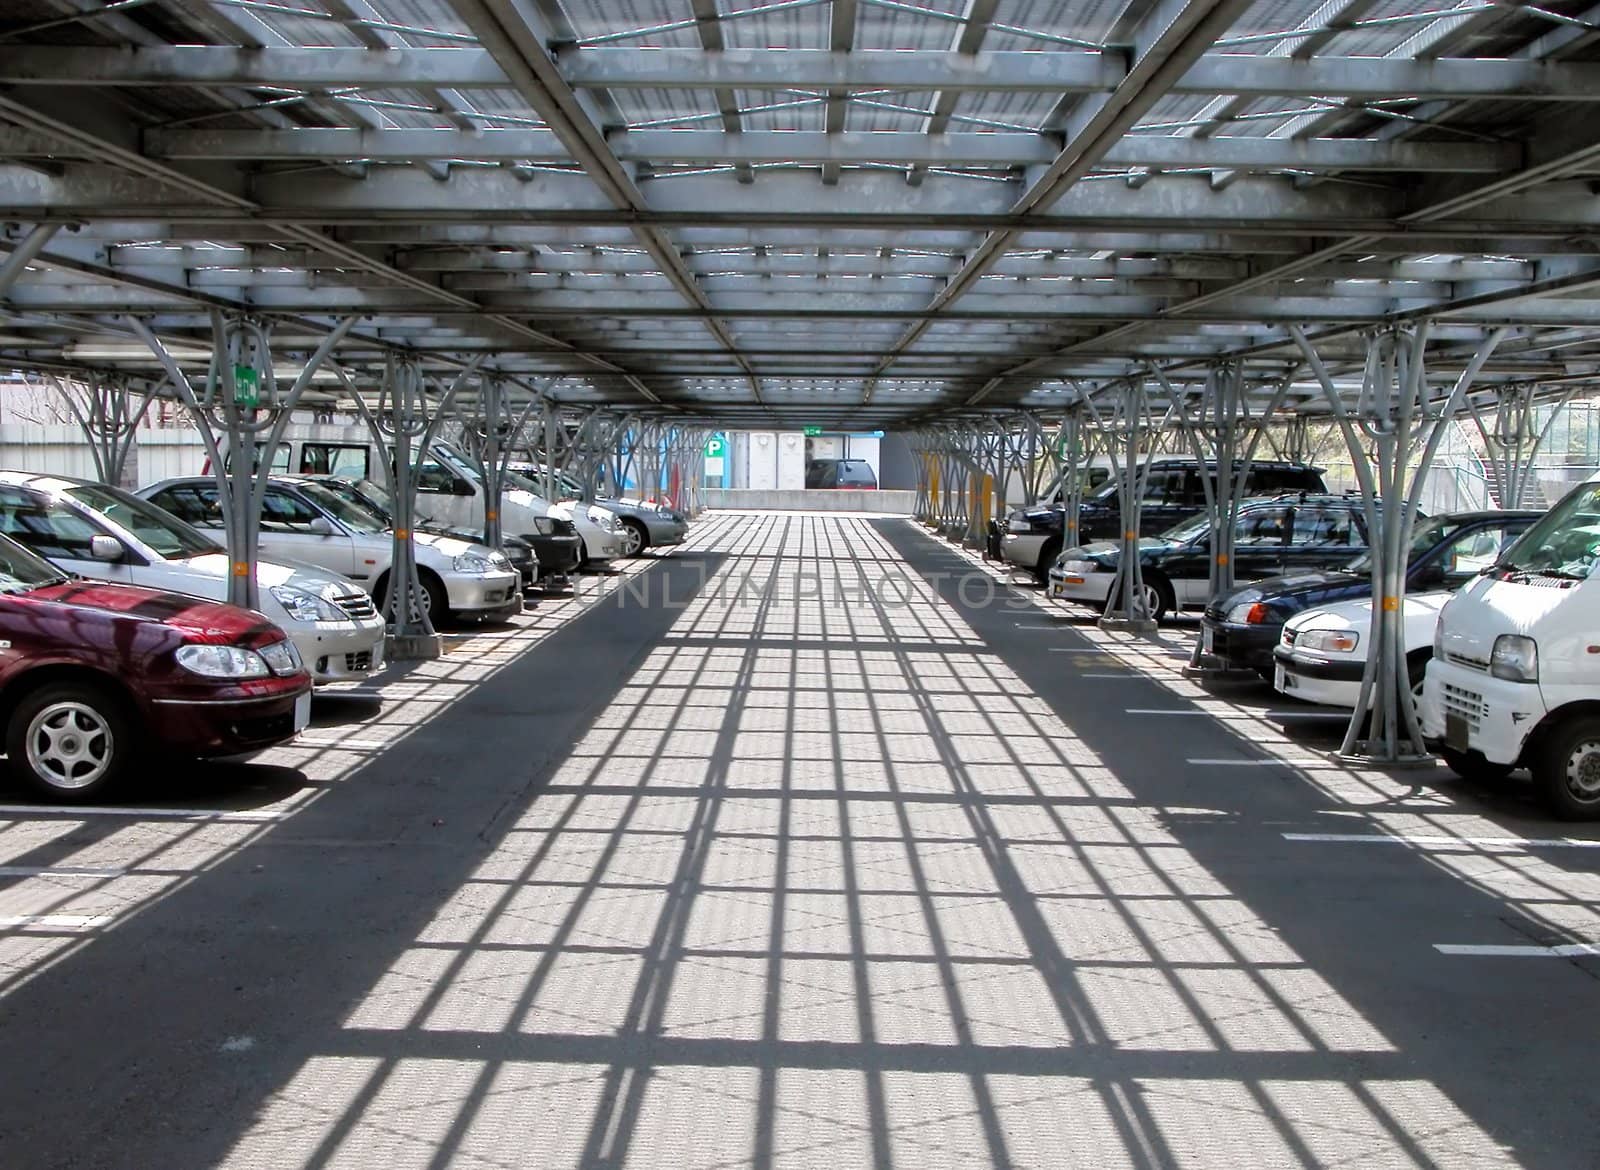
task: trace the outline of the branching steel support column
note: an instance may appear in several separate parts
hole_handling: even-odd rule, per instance
[[[1300,326],[1289,328],[1323,390],[1348,447],[1361,490],[1371,549],[1373,601],[1364,675],[1355,708],[1340,750],[1341,756],[1365,763],[1407,763],[1429,759],[1416,714],[1414,688],[1421,680],[1420,662],[1407,660],[1404,613],[1408,553],[1422,488],[1447,423],[1462,405],[1469,387],[1507,329],[1496,329],[1481,344],[1456,381],[1447,399],[1430,400],[1424,354],[1431,323],[1425,320],[1414,326],[1388,327],[1367,336],[1367,353],[1360,391],[1353,409],[1349,407]],[[1370,457],[1360,436],[1371,444]]]
[[[199,394],[160,340],[143,320],[130,317],[129,324],[162,365],[176,394],[193,415],[216,482],[230,560],[228,602],[248,608],[260,608],[257,574],[260,512],[271,470],[271,453],[277,449],[298,402],[318,370],[356,322],[353,317],[343,319],[321,342],[289,389],[279,393],[274,372],[268,323],[254,317],[225,317],[214,309],[211,314],[213,345],[205,387]]]
[[[1100,624],[1103,628],[1147,632],[1155,630],[1156,599],[1148,592],[1143,579],[1139,545],[1142,504],[1150,461],[1142,454],[1142,442],[1150,427],[1150,408],[1147,389],[1142,380],[1133,380],[1117,388],[1111,410],[1102,415],[1092,398],[1088,400],[1108,449],[1118,483],[1122,531],[1117,569]]]
[[[464,368],[435,402],[430,400],[429,380],[419,359],[391,354],[387,358],[379,389],[376,412],[370,409],[342,370],[341,376],[358,412],[378,444],[389,452],[390,458],[378,460],[380,476],[393,502],[392,557],[385,595],[380,601],[394,637],[395,658],[437,657],[439,651],[425,596],[417,571],[413,535],[416,517],[416,473],[462,387],[475,375],[481,356]],[[485,509],[497,508],[498,500],[485,495]]]
[[[1543,506],[1534,497],[1535,468],[1534,462],[1559,414],[1577,391],[1577,386],[1570,389],[1553,405],[1543,427],[1536,427],[1537,384],[1497,387],[1492,417],[1486,419],[1482,410],[1470,401],[1467,406],[1484,446],[1486,479],[1499,507],[1506,509]]]
[[[1288,395],[1289,381],[1282,381],[1262,413],[1251,415],[1242,364],[1221,362],[1209,369],[1196,409],[1191,412],[1189,398],[1175,389],[1160,370],[1156,371],[1195,457],[1202,468],[1210,462],[1216,474],[1201,477],[1210,532],[1209,540],[1208,597],[1218,597],[1235,587],[1234,543],[1241,504],[1246,497],[1250,471],[1260,442],[1272,418]],[[1191,667],[1203,667],[1202,645],[1197,642]]]
[[[157,396],[158,384],[148,382],[138,389],[126,378],[87,373],[82,379],[65,379],[51,373],[46,379],[66,404],[89,445],[99,482],[131,488],[137,478],[137,469],[129,467],[130,456],[134,454],[138,429]]]
[[[535,413],[548,404],[547,394],[552,382],[538,389],[520,409],[513,404],[503,378],[489,377],[482,383],[474,415],[462,424],[464,446],[475,463],[485,487],[486,502],[483,542],[492,548],[503,549],[504,536],[500,505],[506,486],[510,463],[524,443],[524,434]]]
[[[1085,408],[1079,406],[1064,415],[1053,449],[1059,465],[1059,483],[1063,490],[1063,550],[1081,546],[1081,524],[1086,472],[1096,450],[1102,446],[1102,434],[1085,416]]]

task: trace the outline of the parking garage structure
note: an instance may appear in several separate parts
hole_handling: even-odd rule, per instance
[[[305,418],[346,423],[394,505],[388,670],[319,697],[306,733],[247,760],[148,772],[106,807],[11,800],[0,815],[0,1031],[14,1092],[0,1096],[7,1165],[446,1166],[1587,1165],[1597,926],[1591,831],[1553,828],[1517,788],[1468,785],[1434,762],[1406,678],[1405,563],[1427,473],[1451,427],[1479,434],[1504,508],[1519,506],[1555,414],[1591,394],[1600,364],[1593,230],[1598,13],[1579,4],[782,0],[305,0],[33,1],[0,17],[0,366],[60,394],[103,482],[128,481],[139,428],[164,411],[198,432],[217,488],[235,603],[256,605],[262,498],[278,446]],[[1289,706],[1217,673],[1190,625],[1156,622],[1138,551],[1150,460],[1175,453],[1204,465],[1212,595],[1236,583],[1232,537],[1254,459],[1310,464],[1330,454],[1347,463],[1371,542],[1372,650],[1352,714]],[[684,545],[623,559],[498,626],[435,629],[413,555],[422,462],[443,442],[485,488],[474,532],[497,548],[513,461],[529,456],[533,486],[627,487],[695,519]],[[707,510],[705,444],[716,432],[886,431],[914,453],[911,514]],[[1118,485],[1119,568],[1104,610],[1078,618],[982,554],[1009,510],[1060,489],[1068,548],[1091,464]]]

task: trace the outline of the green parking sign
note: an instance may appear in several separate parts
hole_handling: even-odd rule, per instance
[[[704,453],[707,458],[723,458],[726,453],[726,438],[721,435],[713,435],[706,440]]]

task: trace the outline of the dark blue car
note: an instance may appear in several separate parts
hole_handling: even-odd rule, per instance
[[[1217,669],[1251,669],[1269,677],[1273,667],[1272,653],[1287,619],[1308,608],[1371,596],[1370,560],[1365,554],[1339,570],[1282,575],[1258,581],[1212,599],[1206,607],[1201,628],[1201,665]],[[1475,575],[1479,549],[1491,541],[1500,549],[1522,532],[1542,513],[1535,511],[1490,511],[1446,514],[1418,521],[1410,553],[1406,588],[1415,591],[1457,588]]]

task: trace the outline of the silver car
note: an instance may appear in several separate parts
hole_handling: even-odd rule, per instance
[[[359,582],[373,593],[381,609],[386,599],[393,549],[393,534],[387,518],[370,507],[353,490],[297,476],[274,476],[269,480],[261,517],[260,544],[263,554],[313,563]],[[439,624],[448,616],[503,620],[523,611],[520,576],[501,553],[477,543],[442,534],[415,531],[412,540],[425,605],[432,623]],[[216,483],[209,477],[189,477],[163,481],[140,489],[137,494],[202,529],[221,530]]]
[[[593,501],[617,515],[623,524],[623,556],[634,556],[651,547],[675,545],[684,542],[688,529],[687,517],[666,505],[636,499],[605,497]],[[582,486],[568,474],[559,472],[555,476],[556,496],[560,499],[582,499]],[[545,469],[530,463],[511,463],[510,470],[542,487],[545,482]]]

